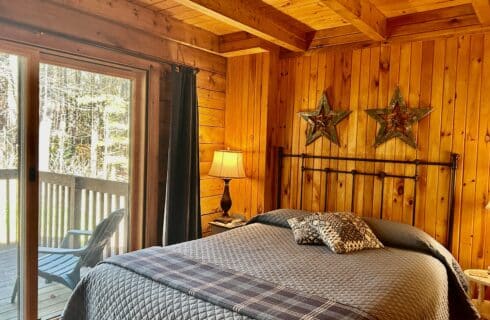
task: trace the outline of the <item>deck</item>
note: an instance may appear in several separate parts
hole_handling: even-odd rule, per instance
[[[16,277],[17,267],[17,248],[10,248],[8,249],[0,249],[0,320],[18,320],[18,301],[14,304],[10,304],[10,300]],[[43,279],[39,279],[39,288],[38,292],[39,296],[38,309],[39,318],[43,320],[54,318],[61,314],[65,304],[71,294],[71,290],[61,285],[54,283],[46,284]]]
[[[128,183],[45,172],[40,172],[39,217],[39,246],[58,248],[69,229],[94,230],[97,224],[115,210],[128,207]],[[17,249],[16,245],[18,240],[17,227],[19,223],[18,192],[18,174],[17,170],[0,169],[0,320],[17,319],[18,311],[18,303],[11,304],[10,301],[17,274]],[[43,279],[39,279],[38,302],[38,317],[43,320],[52,319],[61,313],[72,290],[55,283],[47,284]],[[129,219],[126,215],[109,243],[104,250],[104,257],[120,254],[127,251]],[[73,239],[72,247],[80,247],[86,240]],[[87,271],[82,268],[82,274]]]

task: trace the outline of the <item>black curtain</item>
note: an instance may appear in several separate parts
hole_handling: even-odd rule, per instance
[[[180,66],[174,66],[168,76],[171,100],[170,107],[171,115],[167,170],[165,207],[163,229],[163,246],[201,238],[200,195],[199,149],[199,133],[198,110],[196,88],[196,70]]]

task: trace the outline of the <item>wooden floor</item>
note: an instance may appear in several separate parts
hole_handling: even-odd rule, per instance
[[[17,248],[0,249],[0,320],[18,319],[18,306],[17,299],[15,304],[11,304],[10,300],[16,277],[17,269]],[[38,306],[39,318],[43,320],[52,319],[61,313],[68,298],[72,290],[58,284],[46,284],[44,280],[40,278],[39,283],[39,302]]]

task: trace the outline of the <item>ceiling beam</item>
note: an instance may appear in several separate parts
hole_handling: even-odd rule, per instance
[[[220,54],[226,57],[232,57],[273,51],[280,48],[273,44],[246,32],[237,32],[235,33],[227,34],[220,37]]]
[[[371,42],[373,41],[355,27],[351,25],[343,26],[332,28],[316,31],[313,35],[312,41],[310,45],[310,49],[326,47],[338,45],[343,45],[352,43]]]
[[[154,35],[192,47],[215,53],[219,52],[219,36],[195,26],[185,23],[170,16],[156,12],[129,2],[126,0],[113,0],[109,1],[97,0],[42,0],[50,2],[93,15],[101,17],[111,21],[145,31]]]
[[[367,0],[320,0],[327,6],[343,18],[372,40],[381,41],[386,38],[386,18],[377,7]]]
[[[264,10],[264,2],[257,0],[174,0],[179,3],[232,26],[275,44],[293,51],[300,52],[306,51],[308,47],[308,42],[306,38],[306,32],[293,26],[298,22],[290,17],[277,11],[277,15],[281,14],[281,19],[272,19],[270,13]]]
[[[473,0],[472,3],[475,12],[478,17],[481,24],[484,25],[490,25],[490,0]]]

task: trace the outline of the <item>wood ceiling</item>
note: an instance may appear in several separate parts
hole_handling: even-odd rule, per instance
[[[488,0],[311,0],[145,0],[132,0],[138,5],[159,13],[170,16],[182,22],[208,31],[220,37],[221,53],[226,54],[255,47],[265,49],[269,42],[291,51],[302,52],[311,49],[328,46],[357,43],[367,44],[376,41],[387,41],[412,37],[442,36],[451,34],[453,29],[460,32],[469,32],[482,29],[490,23],[490,5]]]
[[[490,0],[484,0],[113,0],[109,1],[93,0],[46,0],[122,22],[164,38],[221,55],[229,56],[267,51],[280,48],[282,52],[296,52],[303,53],[312,49],[341,45],[369,45],[373,43],[424,39],[466,33],[482,32],[490,30]]]

